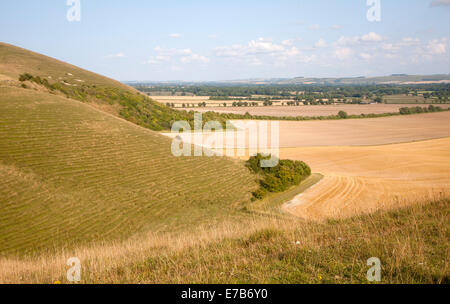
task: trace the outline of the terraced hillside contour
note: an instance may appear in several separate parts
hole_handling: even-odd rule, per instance
[[[257,186],[254,178],[242,162],[223,158],[176,158],[170,154],[171,141],[163,136],[106,113],[80,102],[43,91],[19,88],[13,84],[3,83],[0,87],[0,255],[15,256],[103,241],[118,240],[149,232],[177,231],[205,223],[213,224],[228,216],[236,215],[241,204],[249,199]],[[70,72],[63,64],[60,69]]]

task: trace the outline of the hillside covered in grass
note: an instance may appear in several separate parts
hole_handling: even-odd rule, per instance
[[[0,43],[0,84],[39,91],[80,101],[144,127],[155,131],[170,130],[174,121],[188,121],[193,127],[194,112],[178,111],[157,102],[133,88],[119,82],[43,55],[4,43]],[[213,120],[219,121],[224,127],[228,116],[213,113],[208,113],[203,115],[205,121]]]
[[[339,220],[330,220],[323,223],[305,222],[291,218],[267,216],[252,217],[190,232],[163,237],[155,235],[123,243],[105,246],[101,245],[88,249],[82,247],[75,250],[24,261],[0,259],[0,283],[52,283],[57,280],[67,284],[65,263],[68,256],[78,256],[83,266],[82,283],[92,284],[105,283],[226,283],[341,284],[368,283],[366,276],[368,269],[367,260],[375,256],[381,260],[381,284],[450,284],[449,257],[449,232],[448,221],[450,202],[446,199],[389,211],[380,211],[374,214]]]
[[[235,215],[257,187],[256,181],[243,162],[219,157],[174,157],[171,153],[171,140],[161,135],[96,109],[87,104],[43,91],[2,85],[0,89],[0,256],[18,256],[32,254],[64,247],[66,248],[105,241],[120,240],[150,232],[163,232],[187,229],[207,222],[214,223]]]

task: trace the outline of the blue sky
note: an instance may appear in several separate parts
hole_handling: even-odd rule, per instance
[[[69,22],[67,18],[68,6],[65,0],[15,0],[0,2],[0,41],[20,46],[120,80],[185,80],[190,81],[309,76],[317,77],[368,76],[386,75],[396,73],[423,74],[450,73],[450,0],[379,0],[381,5],[381,21],[369,22],[366,12],[370,9],[365,0],[285,0],[269,1],[263,0],[217,1],[192,0],[188,1],[114,0],[81,0],[81,21]]]

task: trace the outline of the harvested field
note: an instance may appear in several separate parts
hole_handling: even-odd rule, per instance
[[[387,209],[404,206],[420,201],[432,201],[450,196],[450,112],[444,112],[409,116],[399,116],[373,119],[329,121],[291,122],[280,122],[280,158],[302,160],[309,164],[314,172],[324,175],[323,180],[285,206],[285,210],[306,219],[321,220],[328,218],[347,217],[380,209]],[[250,151],[246,150],[245,156],[239,156],[243,159],[248,158]]]
[[[411,107],[421,105],[419,104],[380,104],[358,105],[342,104],[344,105],[338,105],[296,106],[281,106],[259,107],[211,107],[196,110],[200,112],[214,111],[220,113],[225,113],[244,114],[247,112],[253,115],[264,116],[287,117],[294,117],[301,116],[308,117],[337,115],[341,111],[346,111],[349,115],[372,114],[397,113],[401,107]],[[450,105],[439,105],[442,106],[450,107]]]
[[[381,145],[450,137],[450,112],[435,113],[367,119],[336,120],[322,121],[306,121],[302,122],[292,121],[279,121],[280,133],[279,140],[281,148],[309,147],[326,146],[362,146]],[[207,133],[204,137],[204,142],[210,141],[211,133]],[[225,147],[229,147],[229,142],[224,142],[224,145],[216,145],[215,148]],[[189,135],[182,135],[185,141],[192,142]],[[169,133],[165,133],[165,135],[174,138],[176,135]],[[242,127],[239,122],[234,121],[235,126]],[[220,137],[219,138],[216,142],[221,142]],[[220,133],[214,133],[220,136]]]
[[[321,182],[314,186],[285,206],[285,210],[302,218],[318,220],[329,218],[347,217],[382,209],[399,207],[420,201],[429,201],[450,196],[450,138],[419,142],[369,147],[318,147],[282,149],[280,153],[282,158],[296,159],[305,161],[312,167],[313,171],[322,173],[325,177]]]
[[[450,136],[450,112],[443,112],[439,113],[435,113],[405,116],[398,116],[368,119],[362,119],[331,121],[312,121],[306,122],[280,121],[280,147],[287,147],[335,146],[358,146],[377,145],[397,143],[441,138]]]

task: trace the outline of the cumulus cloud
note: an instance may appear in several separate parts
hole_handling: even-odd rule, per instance
[[[316,42],[314,46],[317,48],[322,48],[327,46],[327,42],[323,39],[322,38],[320,39]]]
[[[351,37],[342,36],[338,39],[337,44],[342,46],[347,45],[353,45],[363,43],[380,42],[384,40],[382,36],[376,33],[372,32],[369,33],[361,36],[357,36]]]
[[[373,32],[369,32],[371,33],[366,34],[361,37],[361,40],[367,42],[378,42],[383,40],[382,36]]]
[[[269,40],[262,38],[257,39],[259,40],[252,40],[246,45],[235,44],[230,46],[221,47],[217,47],[215,50],[216,55],[220,57],[243,57],[253,55],[265,55],[285,53],[294,53],[298,50],[294,47],[291,47],[291,42],[286,40],[281,44],[276,44]]]
[[[436,55],[445,54],[446,52],[446,41],[447,39],[443,38],[445,39],[437,40],[433,40],[428,43],[427,48],[427,49],[431,55]]]
[[[175,33],[171,34],[170,33],[169,37],[174,38],[180,38],[181,36],[181,34]]]
[[[209,58],[206,57],[201,55],[195,54],[191,54],[186,56],[181,57],[180,61],[183,63],[189,63],[194,62],[207,63],[210,61]]]
[[[345,60],[349,58],[349,57],[353,55],[353,50],[349,48],[345,47],[338,47],[335,51],[335,56],[340,60]]]
[[[295,39],[285,40],[280,43],[276,43],[268,39],[260,38],[256,40],[252,40],[246,45],[237,44],[226,46],[218,47],[214,50],[217,57],[226,58],[250,65],[261,65],[266,64],[278,66],[282,66],[288,63],[311,63],[317,59],[317,55],[304,55],[294,44]]]
[[[126,57],[124,53],[120,52],[116,54],[113,54],[106,56],[109,58],[122,58]]]
[[[156,55],[151,57],[144,63],[151,64],[158,64],[175,60],[179,60],[180,62],[185,64],[194,62],[205,63],[210,62],[208,57],[193,53],[193,51],[189,48],[181,49],[167,48],[163,48],[158,46],[154,48]]]

